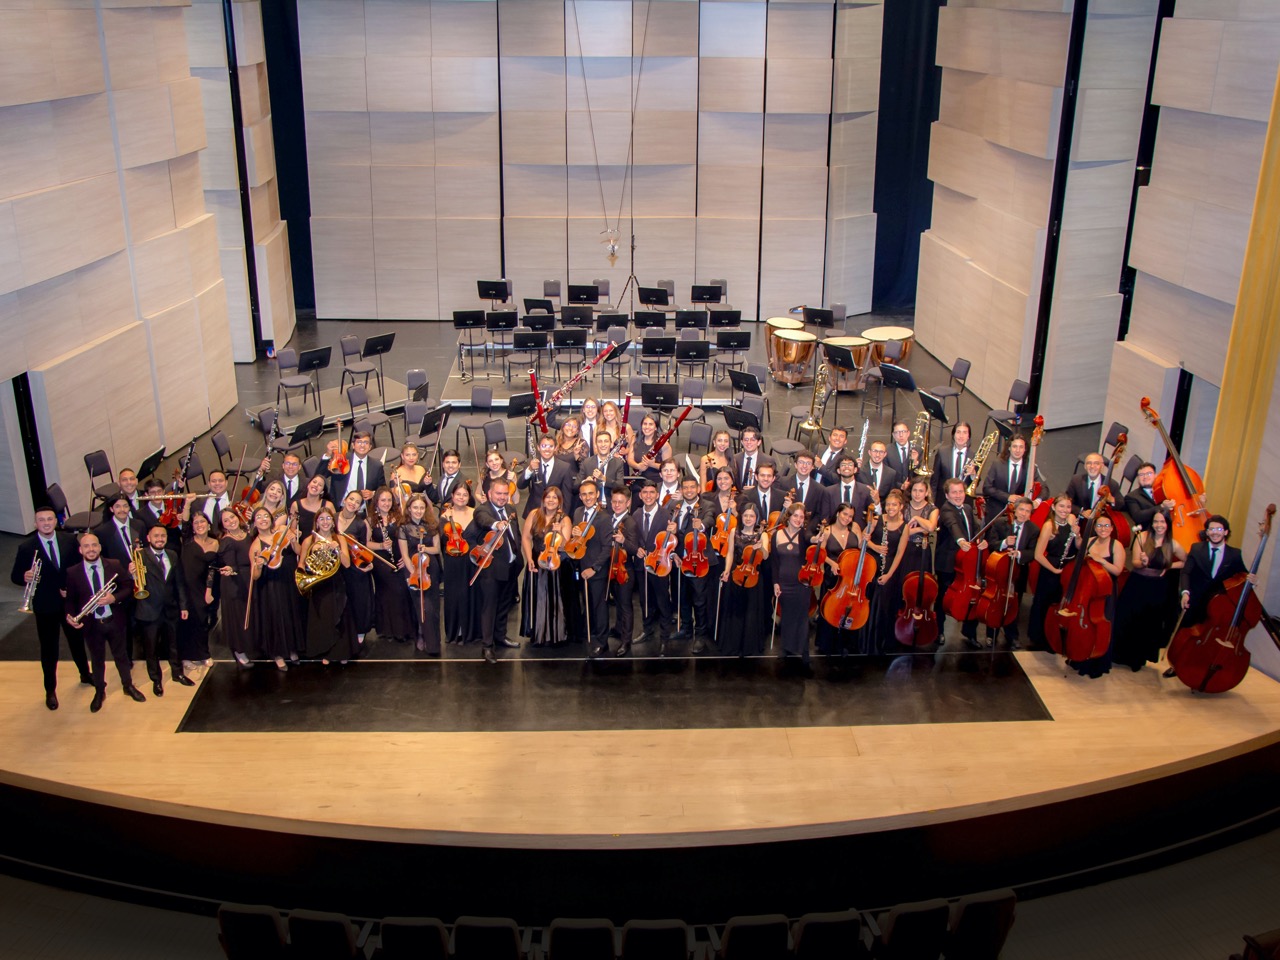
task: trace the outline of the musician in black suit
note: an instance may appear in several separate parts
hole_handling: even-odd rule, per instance
[[[232,501],[228,489],[228,479],[221,470],[214,470],[208,474],[208,492],[192,501],[191,512],[203,513],[210,522],[212,529],[220,534],[222,530],[221,519],[223,510],[227,508]]]
[[[699,532],[705,539],[703,555],[708,556],[710,549],[710,532],[705,515],[705,506],[700,495],[700,481],[695,477],[684,477],[681,486],[681,499],[668,506],[676,526],[677,544],[676,553],[682,562],[679,578],[680,628],[672,639],[695,638],[690,652],[696,654],[704,652],[711,637],[711,628],[708,618],[707,600],[708,576],[696,577],[692,568],[682,565],[687,554],[686,535]]]
[[[783,510],[786,494],[776,482],[776,466],[770,462],[759,465],[755,473],[756,484],[741,491],[738,500],[738,510],[746,501],[753,501],[761,508],[761,524],[767,523],[771,513]]]
[[[892,428],[892,440],[887,446],[886,463],[897,475],[904,489],[908,487],[914,473],[914,468],[921,452],[911,444],[912,430],[905,421],[897,421]]]
[[[843,460],[854,456],[853,452],[847,449],[847,431],[841,427],[833,427],[830,433],[827,446],[814,452],[815,465],[815,471],[823,484],[830,485],[837,481],[839,463]]]
[[[806,529],[810,537],[814,535],[823,521],[829,518],[827,489],[814,472],[815,458],[809,451],[802,451],[795,456],[795,472],[782,482],[783,489],[794,491],[793,502],[803,503],[806,511]]]
[[[29,606],[36,623],[47,708],[57,710],[56,675],[59,654],[59,630],[65,635],[72,658],[79,671],[80,682],[89,685],[93,684],[82,636],[65,621],[64,608],[65,571],[80,559],[75,537],[57,530],[56,512],[51,507],[43,506],[35,511],[36,532],[18,545],[10,581],[25,588],[33,579],[33,562],[38,557],[40,561],[39,577]]]
[[[74,629],[82,632],[92,665],[92,677],[95,693],[90,705],[90,711],[96,713],[101,709],[105,696],[105,658],[108,647],[116,665],[124,693],[136,702],[145,702],[145,696],[134,686],[131,673],[132,664],[128,654],[126,621],[128,617],[123,600],[132,594],[133,582],[126,568],[118,562],[103,556],[100,541],[94,533],[86,533],[80,538],[79,549],[82,561],[66,570],[66,593],[64,611],[67,623]],[[114,576],[114,588],[102,598],[104,602],[91,610],[78,623],[74,619],[98,591],[111,583]]]
[[[520,644],[508,638],[507,633],[509,615],[517,600],[518,577],[523,567],[521,524],[514,518],[515,509],[508,509],[511,483],[503,478],[491,481],[487,502],[477,507],[474,514],[474,525],[481,535],[493,529],[499,530],[501,539],[496,545],[489,563],[480,573],[477,582],[481,592],[481,638],[485,661],[495,663],[494,647],[519,648]]]
[[[623,456],[618,455],[608,457],[615,440],[608,431],[602,428],[595,433],[595,453],[584,459],[577,475],[573,480],[573,488],[576,495],[582,483],[588,480],[594,481],[600,490],[610,490],[615,486],[623,482],[624,472]]]
[[[132,468],[125,467],[120,470],[117,476],[117,481],[120,491],[120,495],[126,498],[130,505],[130,511],[133,516],[138,517],[141,509],[146,506],[139,498],[139,479]]]
[[[162,676],[159,664],[160,651],[167,652],[173,681],[189,687],[194,683],[184,675],[177,643],[178,621],[188,619],[189,605],[184,581],[176,552],[167,549],[168,533],[165,527],[156,524],[147,533],[147,545],[142,552],[147,597],[135,598],[133,617],[143,642],[148,675],[153,684],[153,694],[163,696]]]
[[[264,458],[259,468],[260,475],[253,481],[252,488],[261,494],[272,480],[279,480],[284,488],[284,504],[286,508],[306,495],[306,483],[308,478],[302,475],[302,461],[296,454],[287,453],[283,458],[279,473],[273,472],[270,454]]]
[[[731,459],[736,485],[740,491],[755,484],[755,471],[762,465],[767,464],[776,466],[774,460],[761,451],[762,439],[759,430],[753,427],[746,427],[741,434],[742,450]]]
[[[990,551],[1008,551],[1012,553],[1014,564],[1014,607],[1020,608],[1027,584],[1028,574],[1039,535],[1039,527],[1029,519],[1034,509],[1034,503],[1030,498],[1020,497],[1015,502],[1014,515],[1011,521],[1006,513],[993,523],[986,536]],[[1017,616],[1004,630],[1004,637],[1010,649],[1017,649],[1019,634]],[[988,639],[992,639],[992,632],[988,629]]]
[[[583,524],[595,530],[585,544],[585,553],[581,560],[575,561],[586,597],[586,608],[590,633],[584,637],[591,658],[607,654],[609,621],[606,598],[612,529],[608,516],[608,510],[599,504],[599,485],[593,479],[584,479],[578,489],[580,505],[575,509],[572,520],[575,527]]]
[[[1087,455],[1084,460],[1085,473],[1073,475],[1066,488],[1065,493],[1071,500],[1073,505],[1073,513],[1083,518],[1090,516],[1097,499],[1099,490],[1106,485],[1104,470],[1105,462],[1101,454],[1095,452]]]
[[[349,459],[349,470],[345,473],[330,473],[328,480],[329,499],[334,503],[342,503],[349,492],[359,491],[366,502],[372,497],[373,492],[386,484],[385,470],[382,463],[369,457],[372,446],[372,437],[370,433],[362,431],[353,435]],[[305,495],[305,483],[302,494]]]
[[[1225,543],[1230,535],[1229,521],[1221,515],[1213,515],[1207,519],[1203,541],[1192,546],[1182,569],[1180,582],[1181,606],[1186,611],[1182,626],[1192,626],[1206,619],[1208,602],[1216,594],[1222,591],[1222,584],[1231,577],[1243,573],[1248,575],[1249,582],[1256,584],[1256,575],[1248,572],[1240,550]]]
[[[1156,513],[1163,510],[1168,516],[1176,506],[1176,502],[1167,498],[1159,502],[1155,500],[1154,484],[1157,473],[1156,467],[1151,462],[1143,462],[1138,469],[1134,484],[1125,498],[1124,506],[1134,526],[1143,530],[1150,530],[1152,519]]]
[[[450,449],[444,452],[441,458],[442,475],[437,483],[433,478],[425,483],[425,492],[428,499],[439,507],[447,504],[456,486],[466,482],[460,473],[461,465],[461,459],[458,451]]]
[[[831,518],[840,504],[849,503],[854,507],[855,517],[860,525],[865,524],[867,510],[872,501],[870,489],[866,484],[858,482],[856,475],[856,460],[850,457],[842,460],[837,470],[836,483],[826,488],[827,498],[826,508],[824,512],[825,518]]]
[[[876,492],[881,500],[891,491],[901,485],[899,475],[886,463],[887,455],[887,445],[882,441],[875,441],[870,444],[868,452],[868,461],[856,474],[857,480]]]
[[[131,552],[134,541],[141,541],[145,535],[145,531],[139,522],[132,517],[128,502],[125,498],[117,496],[107,504],[109,516],[93,531],[98,538],[103,556],[116,561],[126,568],[131,562]]]
[[[658,534],[664,531],[674,535],[675,526],[666,507],[658,503],[658,488],[653,481],[646,480],[641,483],[640,495],[641,507],[633,512],[632,519],[636,528],[637,548],[634,554],[634,574],[642,599],[644,642],[657,638],[659,642],[659,654],[665,655],[667,641],[671,632],[673,613],[668,579],[647,568],[644,561],[655,550]]]
[[[1010,500],[1022,497],[1026,488],[1029,465],[1026,458],[1027,442],[1025,438],[1015,435],[1008,442],[996,462],[987,473],[982,485],[982,495],[986,499],[988,516],[1005,510]],[[1039,506],[1041,501],[1048,496],[1048,486],[1044,482],[1037,465],[1035,478],[1041,482],[1041,496],[1033,501],[1033,508]]]
[[[140,503],[139,509],[134,512],[134,517],[141,525],[145,531],[158,522],[165,511],[165,502],[158,500],[151,500]],[[164,485],[159,479],[153,478],[145,483],[145,495],[149,497],[161,496],[164,491]]]
[[[637,529],[630,513],[631,493],[625,486],[617,485],[609,491],[611,511],[608,518],[611,532],[609,548],[609,561],[612,566],[614,548],[623,552],[628,571],[627,583],[620,584],[609,581],[605,594],[611,597],[615,613],[614,631],[620,639],[620,645],[614,655],[620,657],[629,655],[633,638],[634,610],[634,597],[636,578],[634,559],[639,548]]]
[[[980,528],[965,497],[965,482],[958,478],[950,478],[943,483],[945,500],[940,507],[935,552],[935,572],[938,583],[938,599],[936,607],[939,635],[943,635],[946,619],[942,604],[943,598],[956,577],[957,556],[961,551],[986,550],[986,541],[973,541]],[[977,619],[968,619],[961,624],[961,633],[968,646],[977,647]],[[980,555],[979,566],[984,562]]]
[[[933,498],[935,503],[942,504],[945,498],[944,484],[948,479],[961,478],[967,485],[977,473],[977,466],[972,462],[974,454],[970,444],[971,428],[968,423],[962,421],[951,427],[952,443],[938,448],[934,457],[932,470]]]
[[[540,459],[530,463],[517,479],[516,485],[519,490],[529,490],[522,516],[526,517],[541,505],[543,493],[548,486],[558,487],[562,495],[562,503],[570,505],[573,501],[573,482],[576,470],[563,460],[555,456],[556,442],[554,435],[548,434],[541,437],[538,446]]]

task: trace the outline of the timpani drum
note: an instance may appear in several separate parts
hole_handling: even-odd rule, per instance
[[[790,331],[802,331],[804,326],[801,321],[788,317],[773,317],[766,320],[766,349],[767,363],[771,374],[777,369],[776,353],[777,338],[780,333]]]
[[[781,330],[776,334],[774,379],[789,386],[812,382],[812,362],[818,338],[814,334],[801,330]]]
[[[861,335],[871,341],[872,356],[871,360],[872,364],[878,366],[884,359],[886,342],[897,341],[902,344],[902,350],[898,365],[905,366],[908,361],[914,339],[914,331],[910,328],[895,326],[883,326],[865,329]]]
[[[839,336],[822,339],[821,344],[844,348],[851,352],[855,367],[851,370],[835,367],[827,357],[827,361],[836,375],[834,381],[836,389],[840,391],[854,391],[862,388],[861,374],[868,368],[868,359],[871,348],[871,341],[861,336]]]

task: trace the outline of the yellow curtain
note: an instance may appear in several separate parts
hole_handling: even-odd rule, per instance
[[[1280,79],[1278,75],[1248,240],[1205,474],[1210,509],[1227,517],[1235,531],[1251,530],[1249,513],[1266,415],[1270,405],[1280,351]]]

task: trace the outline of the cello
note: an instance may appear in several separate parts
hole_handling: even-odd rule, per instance
[[[1167,457],[1153,484],[1153,496],[1157,503],[1172,499],[1175,504],[1171,514],[1171,538],[1187,551],[1199,541],[1207,521],[1206,495],[1203,481],[1195,471],[1185,465],[1158,415],[1152,406],[1149,398],[1142,397],[1140,404],[1143,415],[1159,433],[1168,453]]]
[[[1013,601],[1016,596],[1014,582],[1017,572],[1017,564],[1013,550],[996,550],[986,558],[984,573],[986,585],[974,609],[975,618],[993,631],[1009,625],[1018,617],[1018,605]],[[1005,515],[1012,524],[1016,504],[1012,500],[1006,509]]]
[[[1209,600],[1206,620],[1196,625],[1178,630],[1169,646],[1168,659],[1178,679],[1194,691],[1205,693],[1218,693],[1230,690],[1239,684],[1249,669],[1251,654],[1244,642],[1250,631],[1265,615],[1247,574],[1238,574],[1223,582],[1223,592]],[[1269,504],[1260,527],[1260,541],[1248,574],[1256,576],[1270,535],[1272,519],[1276,511],[1276,504]]]
[[[926,570],[931,555],[926,542],[920,553],[920,565],[918,570],[907,573],[903,583],[903,605],[895,621],[894,634],[898,642],[907,646],[928,646],[937,640],[939,632],[935,609],[938,592],[938,584],[935,576]]]
[[[956,566],[954,579],[943,597],[942,604],[944,613],[962,622],[974,619],[976,606],[986,587],[985,576],[985,558],[982,553],[987,547],[984,537],[985,531],[1003,514],[999,514],[975,533],[969,541],[970,550],[958,550],[955,561]]]
[[[1080,550],[1072,562],[1072,569],[1062,573],[1064,592],[1062,600],[1045,615],[1045,632],[1050,648],[1075,663],[1104,655],[1110,645],[1112,626],[1106,615],[1106,605],[1112,594],[1112,578],[1098,562],[1088,557],[1088,549],[1098,517],[1104,514],[1101,509],[1096,509],[1087,522]],[[1098,507],[1111,500],[1110,488],[1102,487],[1098,493]]]
[[[869,555],[865,531],[858,549],[845,549],[838,558],[839,580],[824,596],[820,605],[822,618],[830,625],[838,630],[858,630],[867,623],[871,601],[867,595],[867,587],[876,578],[877,564],[874,555]],[[868,526],[873,508],[869,508],[867,520]]]

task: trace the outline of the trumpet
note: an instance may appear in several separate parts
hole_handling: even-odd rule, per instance
[[[42,564],[38,551],[33,560],[29,571],[32,579],[25,584],[22,602],[19,609],[23,613],[32,613],[32,603],[40,580]]]
[[[915,426],[910,443],[919,450],[919,459],[918,464],[912,471],[915,476],[922,477],[928,477],[932,475],[930,465],[931,418],[928,412],[923,410],[918,413]]]
[[[78,625],[90,614],[100,606],[105,597],[113,593],[118,575],[113,574],[102,588],[92,595],[78,613],[71,618],[74,623]]]
[[[134,598],[140,600],[149,597],[149,592],[146,588],[146,570],[143,549],[140,541],[135,540],[131,551],[131,559],[134,566]]]
[[[994,431],[983,438],[976,455],[966,463],[966,470],[971,466],[976,467],[973,476],[966,487],[966,496],[973,497],[976,493],[984,466],[998,438],[998,432]]]

